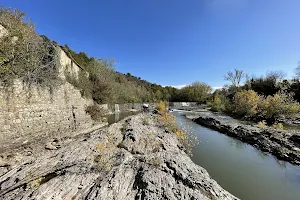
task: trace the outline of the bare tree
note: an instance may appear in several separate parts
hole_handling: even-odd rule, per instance
[[[230,81],[232,85],[237,87],[241,85],[240,84],[242,80],[245,76],[245,74],[242,70],[234,69],[233,73],[232,71],[227,72],[227,73],[224,78],[226,79],[224,80]]]
[[[278,70],[276,71],[271,71],[267,73],[266,77],[269,78],[270,78],[276,81],[276,82],[281,81],[286,77],[286,73],[282,71]]]

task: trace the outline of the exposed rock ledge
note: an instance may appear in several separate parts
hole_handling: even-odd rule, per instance
[[[3,158],[2,170],[0,172],[0,199],[57,199],[102,199],[106,200],[113,199],[121,200],[140,199],[237,199],[218,185],[209,175],[206,170],[195,164],[191,160],[184,152],[175,135],[160,127],[155,117],[148,114],[138,114],[100,130],[63,141],[54,141],[57,149],[40,151],[26,156],[15,156],[14,159]]]
[[[263,128],[256,125],[247,124],[243,122],[224,115],[213,113],[206,110],[206,111],[191,113],[187,114],[186,117],[202,125],[213,129],[230,136],[252,145],[261,150],[265,152],[269,152],[275,156],[279,159],[284,160],[296,165],[300,165],[300,132],[275,129],[270,127],[266,128]]]

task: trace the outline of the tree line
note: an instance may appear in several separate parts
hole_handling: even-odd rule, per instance
[[[291,116],[299,112],[300,92],[300,64],[296,69],[295,78],[291,80],[285,79],[285,74],[279,71],[269,72],[265,76],[257,77],[250,77],[241,70],[236,70],[228,72],[225,76],[225,80],[229,81],[230,85],[224,86],[222,90],[217,90],[212,93],[212,88],[208,84],[201,82],[195,82],[180,89],[175,88],[170,86],[164,87],[160,85],[146,81],[129,73],[124,74],[116,71],[114,67],[115,63],[114,59],[89,57],[86,53],[82,52],[77,53],[65,44],[64,48],[78,64],[88,72],[89,76],[82,72],[79,75],[78,81],[66,73],[67,80],[79,89],[84,97],[92,98],[96,103],[122,103],[145,102],[174,101],[207,103],[213,111],[219,111],[240,117],[258,120],[266,120],[268,124],[275,123],[281,116]],[[46,36],[41,36],[36,33],[34,24],[28,19],[24,13],[16,9],[11,9],[0,7],[0,25],[1,30],[0,41],[0,81],[1,85],[10,86],[14,79],[20,79],[29,84],[36,84],[44,86],[52,87],[60,83],[58,79],[58,74],[59,62],[56,50],[57,43],[49,40]]]
[[[61,67],[59,63],[57,50],[55,47],[59,45],[54,41],[52,41],[45,36],[38,35],[35,31],[35,25],[24,13],[17,9],[13,9],[0,7],[0,23],[1,27],[0,44],[0,81],[1,85],[10,86],[14,79],[20,79],[29,85],[36,84],[49,87],[53,87],[60,83],[58,77],[58,69]],[[86,53],[73,51],[69,46],[65,45],[63,48],[89,75],[88,77],[83,71],[79,75],[79,80],[76,80],[67,73],[67,80],[80,89],[83,95],[93,99],[98,103],[117,103],[140,102],[177,101],[195,101],[204,102],[212,88],[204,83],[196,82],[180,90],[170,86],[164,87],[160,85],[146,81],[129,73],[123,74],[115,71],[114,66],[115,62],[114,59],[89,57]]]
[[[236,69],[232,72],[228,72],[225,76],[225,80],[229,80],[230,85],[225,86],[221,89],[214,92],[211,97],[209,104],[213,111],[220,111],[235,116],[260,122],[264,122],[269,125],[278,123],[279,119],[286,117],[293,117],[299,113],[300,109],[300,86],[299,77],[300,65],[296,69],[295,78],[291,80],[285,79],[285,73],[281,71],[273,71],[268,73],[264,76],[251,78],[241,70]],[[244,81],[243,85],[239,84]]]

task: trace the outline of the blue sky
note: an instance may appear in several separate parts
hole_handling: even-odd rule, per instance
[[[116,70],[124,73],[129,72],[146,80],[163,85],[181,85],[188,84],[194,81],[203,81],[215,87],[225,85],[224,76],[227,71],[235,68],[242,69],[250,75],[260,75],[272,70],[283,70],[291,77],[300,58],[300,0],[179,0],[43,0],[1,0],[1,5],[7,7],[18,8],[26,13],[37,25],[37,31],[62,44],[67,44],[76,51],[85,51],[89,56],[102,57],[112,57],[116,59]]]

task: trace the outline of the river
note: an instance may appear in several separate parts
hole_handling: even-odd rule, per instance
[[[172,114],[176,116],[177,122],[179,126],[183,126],[187,125],[191,127],[194,133],[198,138],[200,142],[197,146],[193,148],[193,155],[192,160],[197,164],[201,166],[207,170],[213,179],[214,179],[225,189],[234,195],[244,200],[300,200],[300,167],[294,166],[286,162],[277,160],[276,158],[270,155],[266,154],[247,144],[210,129],[204,127],[184,117],[184,112],[176,111]]]
[[[106,115],[107,121],[109,125],[117,122],[129,116],[130,116],[134,115],[140,112],[138,111],[134,112],[120,112],[108,115]]]

